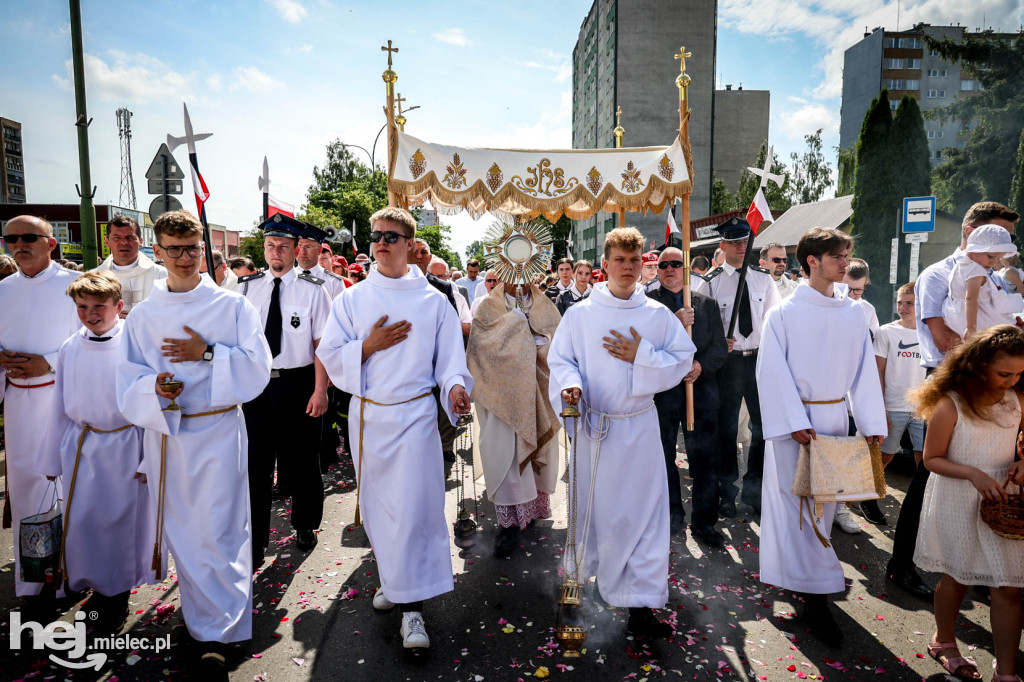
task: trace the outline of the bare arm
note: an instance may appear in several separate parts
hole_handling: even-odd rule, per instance
[[[1024,286],[1015,268],[1006,268],[1003,275],[1008,282],[1017,288],[1017,291],[1024,293]]]
[[[952,330],[946,325],[941,317],[923,319],[938,349],[945,353],[950,351],[962,343],[962,341],[957,333]]]
[[[884,356],[875,356],[882,392],[884,396],[885,388],[885,372],[887,364],[887,360]],[[887,409],[886,416],[887,427],[891,429],[893,425]]]
[[[981,286],[986,278],[982,276],[974,277],[967,281],[965,311],[966,324],[965,339],[973,335],[977,330],[977,323],[979,303],[979,295]]]

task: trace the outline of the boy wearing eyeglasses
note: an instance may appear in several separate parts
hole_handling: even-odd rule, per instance
[[[779,292],[780,299],[785,299],[794,292],[799,284],[786,275],[788,259],[785,247],[778,243],[770,243],[761,248],[759,263],[774,279]]]
[[[155,282],[150,297],[140,303],[126,320],[117,375],[118,407],[128,422],[144,428],[142,473],[147,476],[149,492],[157,506],[157,545],[154,549],[154,571],[161,571],[160,552],[165,541],[176,562],[185,623],[193,639],[206,643],[201,649],[201,664],[213,675],[222,675],[229,652],[227,644],[252,638],[252,539],[249,505],[247,438],[241,405],[258,397],[269,382],[272,358],[257,309],[241,294],[221,288],[210,278],[200,276],[199,263],[204,256],[202,224],[187,210],[163,213],[154,226],[156,255],[164,261],[169,277]],[[172,390],[161,385],[170,378],[183,383]],[[170,406],[172,398],[181,409]]]
[[[375,262],[365,281],[335,299],[317,353],[335,386],[353,396],[348,410],[357,478],[356,519],[363,522],[376,557],[382,586],[372,599],[375,610],[389,610],[399,605],[402,614],[401,633],[404,649],[427,648],[430,643],[422,613],[424,601],[454,589],[448,526],[444,511],[445,477],[433,390],[440,387],[441,405],[451,425],[471,409],[469,395],[474,382],[467,369],[458,315],[445,296],[427,282],[422,270],[409,264],[415,247],[416,220],[404,209],[387,207],[372,215],[370,241]]]

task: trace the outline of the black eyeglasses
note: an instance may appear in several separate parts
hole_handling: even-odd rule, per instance
[[[30,244],[35,242],[41,238],[47,238],[46,235],[42,235],[34,233],[29,233],[27,234],[4,234],[4,240],[9,244],[16,244],[19,240],[25,243],[29,243]]]
[[[180,246],[161,246],[160,248],[165,251],[168,257],[175,260],[180,258],[185,252],[192,258],[198,258],[202,251],[202,245],[198,244],[194,245]]]
[[[767,259],[776,264],[786,263],[788,259],[784,257],[777,257],[773,258]]]
[[[674,269],[684,268],[684,262],[680,260],[673,260],[671,261],[663,261],[658,264],[658,268],[662,270],[668,269],[670,267]]]
[[[382,239],[389,244],[394,244],[401,238],[409,239],[406,235],[401,234],[397,232],[389,231],[384,232],[378,231],[372,231],[369,236],[370,243],[378,243]]]

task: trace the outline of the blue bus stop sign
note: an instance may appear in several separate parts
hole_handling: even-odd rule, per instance
[[[903,210],[902,233],[911,233],[934,232],[935,228],[935,220],[936,200],[934,196],[926,197],[908,197],[903,199]]]

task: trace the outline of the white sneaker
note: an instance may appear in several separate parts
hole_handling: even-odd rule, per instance
[[[395,607],[395,604],[388,599],[384,593],[382,588],[378,588],[373,598],[372,603],[373,606],[376,610],[383,611],[389,610]]]
[[[862,532],[862,529],[853,516],[845,503],[838,503],[833,522],[833,526],[839,526],[840,529],[849,534],[858,534]]]
[[[422,648],[426,648],[430,645],[429,638],[426,632],[424,621],[421,612],[405,612],[403,616],[401,628],[401,634],[403,638],[403,645],[405,649]]]

